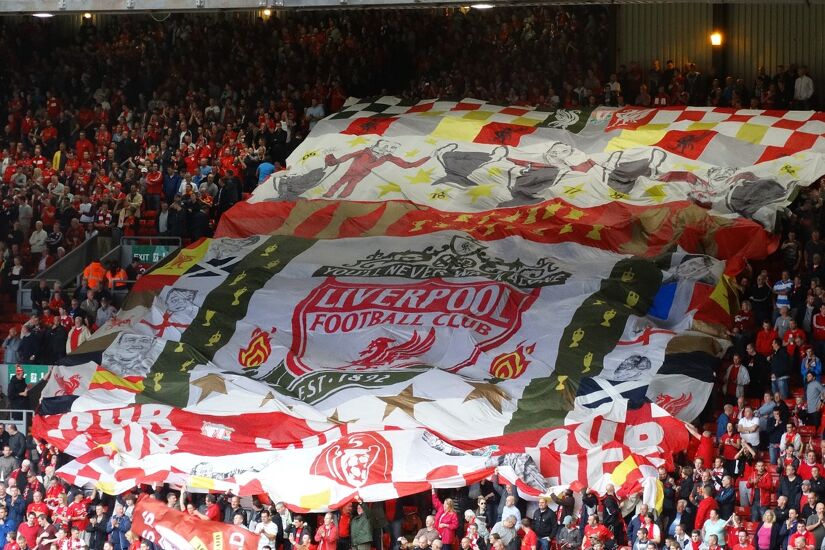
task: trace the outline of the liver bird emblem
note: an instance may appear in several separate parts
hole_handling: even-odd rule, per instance
[[[79,387],[81,382],[80,377],[77,373],[67,378],[57,375],[54,378],[59,387],[59,389],[55,391],[55,396],[62,395],[66,396],[70,395],[74,395],[74,393]]]
[[[666,394],[659,394],[656,398],[656,404],[664,409],[671,414],[675,416],[691,403],[692,399],[692,395],[689,393],[682,393],[680,396],[676,397]]]
[[[416,330],[408,341],[398,344],[396,339],[385,337],[380,337],[372,340],[366,348],[359,355],[359,359],[350,363],[350,365],[362,369],[369,369],[406,361],[424,354],[430,350],[434,344],[436,337],[434,328],[430,328],[425,337],[421,338]]]

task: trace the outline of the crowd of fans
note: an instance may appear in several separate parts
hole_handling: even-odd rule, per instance
[[[813,83],[803,67],[781,67],[770,77],[762,70],[752,87],[730,77],[721,83],[690,64],[682,72],[669,61],[662,67],[657,60],[646,72],[635,62],[610,75],[603,45],[610,32],[610,10],[605,7],[519,7],[491,10],[352,11],[331,18],[328,12],[299,12],[265,19],[176,15],[162,22],[136,17],[110,18],[101,29],[87,18],[72,37],[51,29],[51,20],[0,20],[0,46],[7,55],[0,78],[0,119],[5,120],[0,139],[0,248],[2,289],[13,294],[22,279],[41,272],[92,235],[163,235],[194,239],[209,235],[221,215],[271,173],[285,165],[285,159],[319,119],[340,109],[347,97],[393,93],[412,100],[434,97],[475,97],[503,103],[529,104],[548,109],[603,104],[671,105],[680,103],[777,108],[808,107],[813,99]]]
[[[487,10],[367,11],[328,13],[305,12],[246,21],[225,16],[173,16],[165,22],[117,17],[101,29],[86,20],[71,40],[49,31],[48,21],[0,22],[0,45],[5,53],[0,85],[3,131],[0,135],[0,254],[3,293],[15,293],[22,279],[41,271],[94,234],[114,235],[159,234],[194,239],[208,235],[223,213],[281,165],[319,119],[340,109],[347,97],[392,93],[407,98],[468,97],[551,108],[607,104],[657,106],[680,104],[781,109],[810,107],[815,100],[813,83],[802,66],[778,67],[771,77],[763,69],[754,83],[702,74],[692,63],[680,70],[671,61],[645,70],[636,62],[608,74],[604,42],[610,31],[608,7],[544,7]],[[259,550],[369,550],[372,546],[427,550],[538,550],[630,546],[635,550],[757,550],[825,548],[825,485],[821,445],[822,360],[825,356],[825,242],[821,238],[823,199],[815,187],[796,200],[776,261],[757,266],[741,280],[742,309],[730,334],[734,345],[718,376],[720,390],[709,412],[714,429],[704,432],[698,447],[677,458],[675,471],[660,470],[666,499],[660,514],[609,492],[601,498],[584,488],[578,509],[571,489],[531,504],[520,499],[512,487],[487,482],[444,495],[419,495],[381,504],[356,504],[334,514],[301,517],[282,506],[229,496],[187,495],[165,488],[147,492],[192,515],[246,526],[260,539]],[[58,451],[22,435],[12,427],[0,433],[0,532],[9,542],[5,550],[132,550],[152,544],[133,536],[129,527],[137,491],[114,499],[67,486],[54,476]],[[55,363],[116,313],[111,294],[137,277],[138,261],[127,267],[90,265],[79,288],[70,291],[42,282],[32,292],[34,315],[19,329],[12,329],[3,343],[6,363]],[[9,386],[12,406],[24,407],[26,384]]]

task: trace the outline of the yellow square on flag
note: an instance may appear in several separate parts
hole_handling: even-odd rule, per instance
[[[703,131],[707,130],[711,130],[715,128],[718,122],[694,122],[688,126],[687,130],[689,131],[698,130]]]
[[[534,127],[542,121],[525,116],[520,116],[515,118],[509,122],[510,124],[526,126]]]
[[[319,493],[300,496],[299,505],[302,508],[311,509],[315,509],[327,507],[330,503],[331,491],[327,489]]]
[[[622,130],[620,135],[610,140],[605,149],[606,152],[628,149],[641,146],[651,146],[661,141],[667,133],[669,126],[668,124],[649,124],[633,130]]]
[[[736,138],[745,141],[756,144],[760,144],[762,140],[769,128],[768,126],[747,123],[743,123],[736,135]]]
[[[470,111],[465,114],[462,118],[470,120],[487,120],[495,113],[486,111],[474,110],[476,111]]]
[[[160,268],[150,273],[153,275],[169,275],[178,276],[182,275],[189,269],[198,263],[205,255],[212,239],[204,239],[197,247],[181,249],[173,259]]]
[[[188,482],[188,486],[194,489],[204,489],[211,490],[215,489],[215,480],[206,477],[200,476],[191,476]]]
[[[481,130],[485,123],[484,121],[461,118],[445,117],[430,135],[431,137],[449,141],[457,141],[472,142]]]

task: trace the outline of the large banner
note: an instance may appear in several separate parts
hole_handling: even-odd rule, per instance
[[[699,205],[719,217],[750,219],[772,230],[778,212],[789,204],[798,187],[812,184],[825,172],[820,136],[825,128],[820,112],[740,111],[690,107],[658,110],[637,108],[544,112],[522,107],[505,107],[477,101],[428,101],[408,106],[397,98],[382,98],[372,102],[352,103],[341,112],[318,123],[309,137],[288,157],[288,170],[276,173],[255,191],[250,203],[301,198],[344,199],[362,201],[401,199],[447,211],[467,212],[533,205],[559,198],[580,209],[618,203],[652,208],[671,202]]]
[[[245,528],[201,519],[170,508],[166,504],[147,497],[139,499],[134,511],[131,530],[143,539],[164,550],[256,550],[259,536]]]
[[[723,293],[725,263],[703,256],[675,252],[652,260],[606,251],[573,241],[543,245],[517,237],[480,241],[461,231],[445,231],[421,236],[319,240],[282,236],[205,240],[186,249],[138,282],[138,295],[153,296],[151,303],[130,306],[107,324],[84,350],[100,349],[95,361],[76,367],[58,367],[45,390],[44,413],[34,431],[79,458],[61,471],[71,481],[93,482],[106,492],[117,492],[143,478],[209,489],[264,492],[303,508],[322,509],[356,497],[379,500],[436,486],[459,486],[489,475],[495,467],[509,466],[524,486],[540,492],[546,477],[559,477],[540,452],[555,439],[555,427],[597,416],[620,423],[660,370],[668,368],[683,347],[676,344],[700,310],[730,308]],[[691,418],[710,391],[714,354],[699,349],[692,393],[674,384],[650,398],[664,407],[679,396],[684,417]],[[664,444],[627,446],[628,452],[660,458],[672,448]],[[300,486],[289,480],[302,471]]]

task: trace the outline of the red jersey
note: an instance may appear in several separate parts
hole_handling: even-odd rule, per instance
[[[764,329],[757,332],[755,344],[755,348],[758,353],[766,357],[772,354],[772,350],[771,344],[778,336],[776,329],[770,329],[766,331]]]
[[[206,515],[210,520],[218,522],[222,521],[221,514],[221,509],[217,503],[213,503],[208,506],[207,507],[206,511]]]
[[[57,118],[62,110],[62,103],[57,97],[51,96],[47,101],[46,106],[48,117],[53,120]]]
[[[44,143],[48,143],[57,139],[57,134],[58,136],[57,129],[53,126],[46,126],[43,130],[41,134],[41,138]]]
[[[733,460],[735,457],[739,450],[735,444],[741,443],[741,437],[737,432],[731,435],[726,433],[720,438],[720,443],[722,446],[722,457],[727,460]]]
[[[41,501],[42,502],[33,502],[29,504],[26,511],[27,515],[33,512],[38,516],[42,514],[49,516],[51,515],[51,511],[48,506],[45,502]]]
[[[73,502],[68,505],[68,513],[72,526],[77,526],[83,533],[88,524],[87,511],[89,500],[84,498],[79,502]]]
[[[590,541],[591,537],[595,535],[602,541],[612,538],[612,534],[603,524],[598,524],[594,527],[588,524],[584,529],[584,548],[588,548],[591,546]]]
[[[534,530],[530,529],[529,531],[521,531],[522,535],[521,540],[521,550],[532,550],[536,548],[538,540],[537,536]]]

